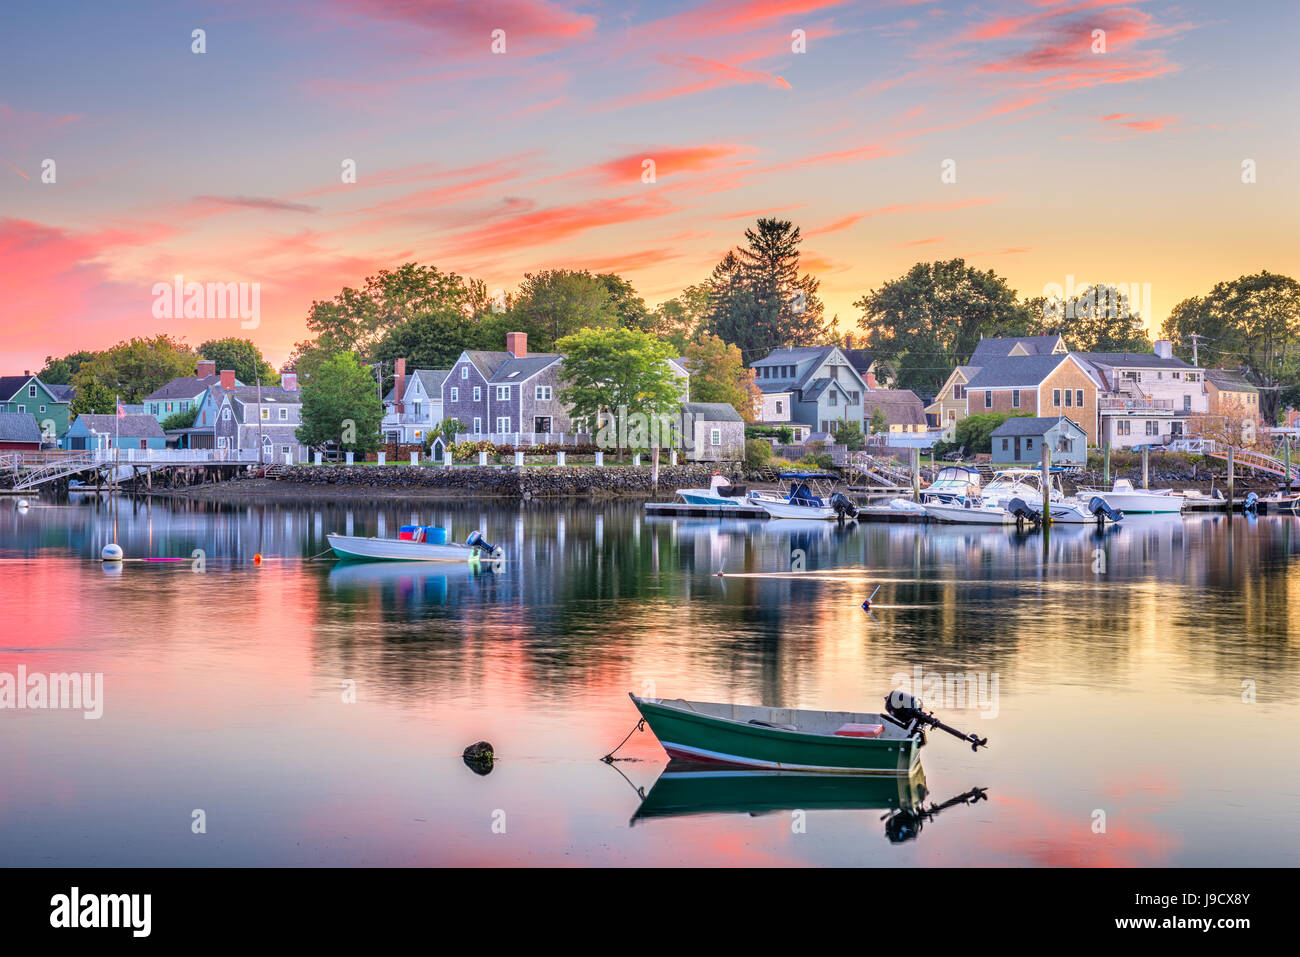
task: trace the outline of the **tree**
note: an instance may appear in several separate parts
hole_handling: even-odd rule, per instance
[[[414,315],[390,328],[372,349],[372,359],[384,363],[387,380],[391,375],[395,358],[406,358],[408,369],[448,369],[465,349],[503,349],[506,335],[501,321],[490,312],[486,288],[480,281],[455,278],[457,282],[444,287],[442,299],[424,302]]]
[[[682,383],[666,363],[673,353],[670,346],[643,332],[619,328],[607,329],[585,329],[565,337],[556,344],[565,355],[560,368],[567,384],[559,394],[572,419],[602,424],[598,444],[616,444],[621,459],[625,447],[647,447],[665,444],[659,432],[662,419],[680,409]],[[611,425],[613,442],[607,429]]]
[[[188,345],[163,333],[151,338],[135,338],[118,344],[82,364],[72,379],[72,385],[79,391],[95,381],[125,404],[140,403],[148,395],[174,379],[195,374],[197,357]]]
[[[848,451],[859,451],[865,446],[865,439],[860,422],[841,419],[837,424],[832,434],[835,442],[846,446]],[[875,423],[873,414],[873,427]],[[878,408],[875,412],[881,412]]]
[[[1205,297],[1185,300],[1176,305],[1162,327],[1162,335],[1179,342],[1178,353],[1185,358],[1191,358],[1194,333],[1202,337],[1199,350],[1206,365],[1247,367],[1262,383],[1260,402],[1261,417],[1267,422],[1276,422],[1283,391],[1300,381],[1300,283],[1289,277],[1265,271],[1216,284]]]
[[[1189,433],[1195,437],[1213,440],[1219,446],[1239,449],[1256,445],[1261,420],[1255,409],[1235,398],[1220,397],[1215,413],[1193,416],[1189,421]]]
[[[218,371],[233,370],[238,380],[246,384],[253,384],[259,381],[264,385],[279,385],[279,374],[265,359],[260,351],[250,339],[228,337],[204,342],[198,346],[197,352],[200,357],[214,362]]]
[[[531,351],[548,352],[559,350],[558,341],[583,329],[616,327],[620,325],[621,315],[605,281],[586,271],[557,270],[526,274],[517,293],[512,299],[509,313],[514,329],[528,333]]]
[[[709,331],[739,346],[747,361],[753,361],[775,348],[786,345],[799,346],[814,345],[824,340],[828,332],[823,315],[823,305],[817,295],[820,284],[813,276],[799,273],[799,244],[802,240],[799,228],[788,221],[760,217],[755,227],[745,231],[747,245],[728,253],[715,269],[710,281],[710,303],[707,326]]]
[[[637,294],[635,288],[625,279],[615,273],[598,274],[595,278],[604,285],[609,295],[610,304],[623,327],[654,333],[652,317],[642,297]]]
[[[332,440],[345,450],[367,453],[379,445],[379,430],[383,412],[373,377],[352,352],[341,352],[323,363],[317,372],[302,387],[302,424],[296,431],[297,438],[305,445],[319,448]]]
[[[704,333],[699,340],[688,344],[684,354],[691,366],[690,392],[692,401],[730,403],[748,423],[754,420],[756,407],[761,398],[754,371],[746,367],[740,349],[709,333]]]
[[[904,275],[870,291],[853,304],[863,312],[858,324],[867,333],[864,347],[874,352],[877,358],[893,366],[895,387],[914,390],[923,395],[935,395],[955,365],[968,359],[982,336],[1023,335],[1034,328],[1028,306],[1017,301],[1016,292],[992,271],[982,272],[966,265],[962,258],[941,262],[917,263]]]
[[[1107,284],[1082,287],[1067,299],[1041,299],[1032,301],[1041,304],[1042,329],[1034,331],[1046,334],[1050,330],[1064,335],[1070,348],[1077,351],[1106,353],[1127,352],[1144,353],[1153,350],[1141,314],[1132,312],[1129,294],[1121,288]]]
[[[162,420],[160,424],[164,431],[180,429],[187,429],[193,426],[198,410],[196,405],[191,408],[173,413]]]
[[[703,333],[709,310],[711,292],[709,284],[705,282],[688,286],[679,296],[661,303],[651,314],[648,324],[644,330],[672,342],[680,353],[684,353],[689,342],[697,338]]]
[[[47,356],[45,360],[45,366],[38,375],[42,382],[49,384],[58,384],[63,385],[70,384],[73,378],[83,364],[95,358],[99,353],[91,351],[77,351],[57,359]]]
[[[1020,413],[1012,414],[990,412],[969,415],[956,424],[954,431],[954,439],[952,443],[936,443],[935,449],[936,455],[943,455],[949,450],[963,447],[967,456],[984,453],[991,453],[991,433],[1010,417],[1027,417],[1031,413]]]
[[[70,414],[75,417],[84,414],[116,414],[116,402],[113,392],[96,380],[90,379],[77,388],[73,399],[69,407]]]
[[[878,434],[888,431],[888,421],[886,413],[880,407],[876,407],[873,411],[870,420],[869,426],[871,435]]]

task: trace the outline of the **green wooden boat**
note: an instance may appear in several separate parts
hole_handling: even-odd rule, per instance
[[[859,774],[802,772],[719,767],[672,760],[643,799],[632,820],[632,824],[655,818],[716,813],[743,813],[758,815],[790,810],[843,810],[866,809],[915,811],[927,797],[924,771],[918,762],[909,775],[872,776]]]
[[[909,776],[917,765],[924,736],[916,722],[905,723],[889,715],[872,713],[826,712],[669,699],[652,699],[629,696],[670,757],[689,761],[781,770]],[[858,736],[865,728],[875,732],[873,736]]]

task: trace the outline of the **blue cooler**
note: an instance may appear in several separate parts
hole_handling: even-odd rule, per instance
[[[445,527],[429,526],[425,528],[425,541],[429,543],[442,545],[448,543],[448,531]]]

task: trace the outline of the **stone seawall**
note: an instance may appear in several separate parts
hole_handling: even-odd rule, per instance
[[[421,490],[523,499],[572,496],[609,497],[657,494],[651,483],[651,467],[609,466],[515,467],[469,466],[446,467],[303,465],[286,467],[276,485],[301,487],[305,492],[315,488],[347,488],[360,490]],[[707,466],[680,465],[659,467],[658,495],[681,487],[707,487],[715,470]]]

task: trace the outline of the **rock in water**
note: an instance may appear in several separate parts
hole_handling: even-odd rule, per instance
[[[467,747],[463,753],[463,759],[467,766],[477,774],[486,775],[493,769],[494,757],[494,751],[492,745],[485,741],[480,741]]]

